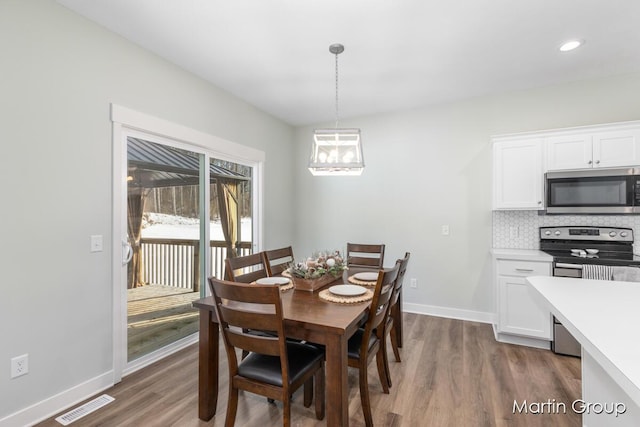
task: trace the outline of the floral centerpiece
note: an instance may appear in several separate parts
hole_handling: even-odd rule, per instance
[[[291,264],[287,271],[291,277],[296,289],[300,289],[313,291],[342,277],[343,271],[347,269],[345,262],[339,251],[335,250],[315,253],[304,262],[295,262]]]

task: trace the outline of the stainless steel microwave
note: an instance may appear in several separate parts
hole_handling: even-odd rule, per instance
[[[640,214],[640,168],[629,167],[627,168],[610,168],[549,172],[545,173],[545,188],[546,212],[552,214]]]

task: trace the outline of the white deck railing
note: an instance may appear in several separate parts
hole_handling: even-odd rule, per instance
[[[200,256],[199,245],[199,240],[175,239],[143,238],[141,242],[142,274],[142,280],[146,283],[161,284],[196,291],[200,290],[199,263]],[[222,241],[210,241],[211,255],[210,263],[212,276],[223,279],[224,269],[224,261],[226,257],[226,243]],[[250,242],[241,242],[239,246],[239,256],[249,255],[252,251]]]

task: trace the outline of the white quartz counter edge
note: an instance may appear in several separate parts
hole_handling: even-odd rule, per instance
[[[494,248],[490,250],[495,259],[517,260],[534,261],[546,261],[550,262],[554,259],[549,255],[539,250],[523,249],[508,249]]]
[[[550,306],[550,310],[579,342],[583,347],[635,403],[640,407],[640,283],[580,279],[553,277],[534,276],[526,278],[538,296],[543,298]]]

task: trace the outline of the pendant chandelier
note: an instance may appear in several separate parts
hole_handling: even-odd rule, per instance
[[[317,176],[342,175],[360,175],[364,168],[360,133],[360,129],[339,129],[338,100],[338,55],[344,51],[344,46],[340,44],[334,44],[329,47],[329,51],[335,55],[335,72],[336,76],[335,85],[336,89],[335,102],[335,129],[315,129],[314,136],[308,168],[312,174]]]

